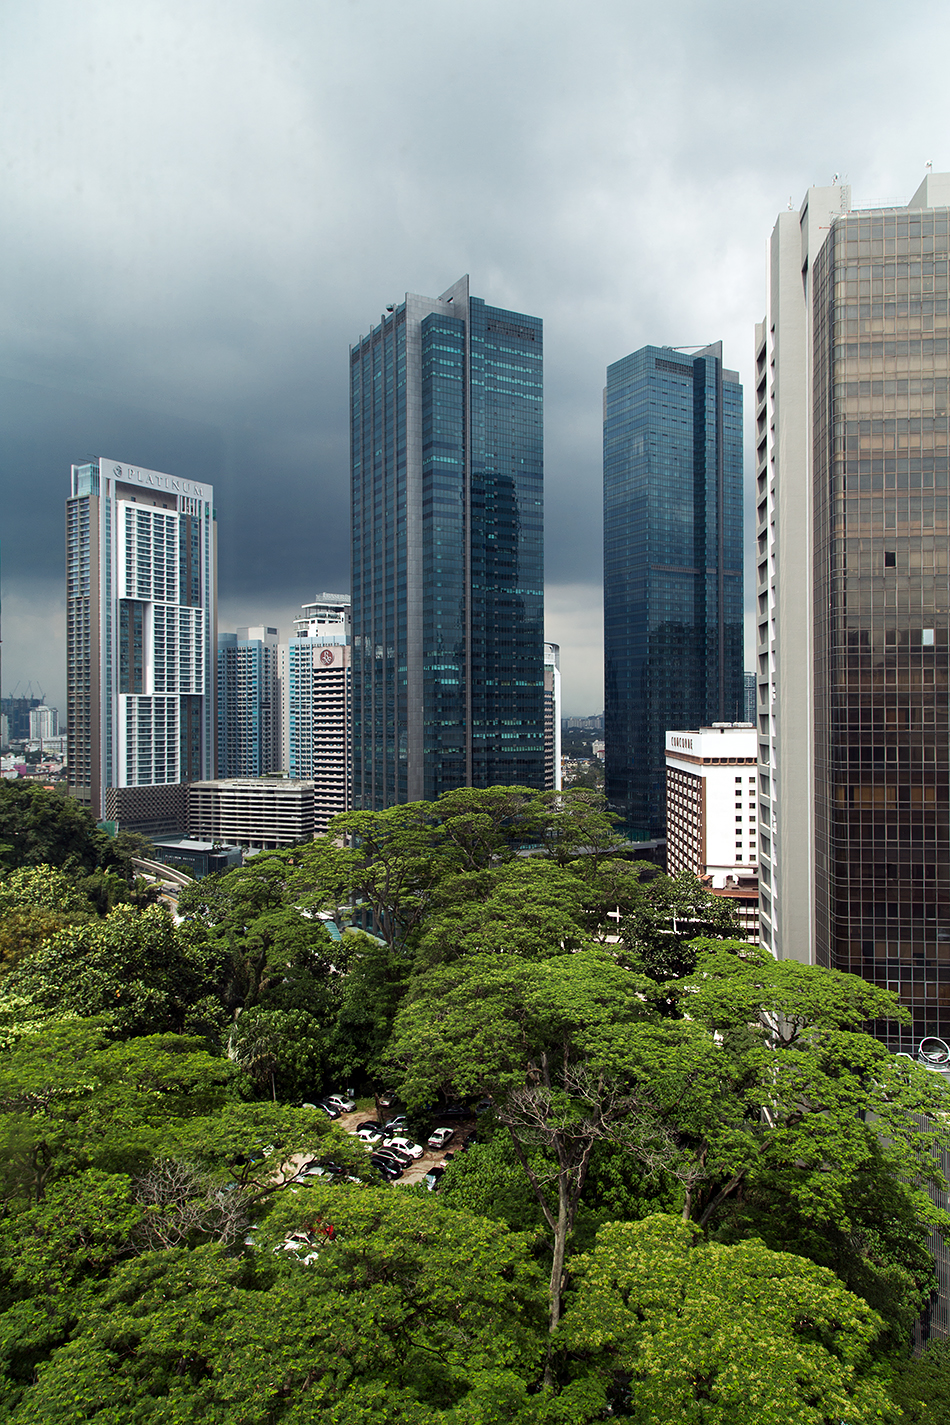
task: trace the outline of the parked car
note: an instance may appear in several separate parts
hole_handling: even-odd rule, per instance
[[[437,1191],[445,1169],[436,1165],[425,1175],[424,1180],[429,1191]]]
[[[477,1131],[473,1130],[466,1134],[461,1145],[461,1151],[465,1152],[479,1141]]]
[[[344,1095],[338,1094],[332,1094],[327,1096],[326,1101],[341,1112],[348,1112],[352,1111],[356,1108],[356,1104],[355,1100]]]
[[[381,1131],[380,1126],[376,1120],[367,1120],[356,1125],[356,1132],[366,1129],[377,1131]]]
[[[395,1180],[403,1176],[403,1169],[396,1164],[393,1160],[385,1158],[377,1154],[373,1154],[370,1159],[371,1164],[388,1180]]]
[[[407,1117],[404,1115],[399,1115],[385,1122],[386,1133],[395,1134],[402,1132],[407,1126]]]
[[[332,1119],[337,1119],[340,1115],[340,1110],[328,1102],[320,1099],[313,1107],[323,1112]]]
[[[391,1149],[397,1149],[404,1153],[408,1153],[413,1159],[423,1157],[425,1150],[423,1146],[401,1135],[397,1135],[384,1139],[384,1147]]]
[[[470,1116],[470,1111],[465,1105],[456,1102],[448,1104],[443,1108],[436,1111],[436,1117],[463,1118]]]
[[[367,1144],[377,1144],[382,1142],[385,1135],[377,1126],[364,1126],[357,1130],[356,1135],[360,1142]]]
[[[454,1130],[447,1127],[442,1127],[435,1130],[428,1139],[428,1146],[433,1149],[437,1150],[441,1150],[454,1138]]]
[[[402,1167],[406,1167],[411,1166],[413,1159],[411,1155],[396,1148],[383,1145],[374,1150],[381,1155],[390,1157]]]

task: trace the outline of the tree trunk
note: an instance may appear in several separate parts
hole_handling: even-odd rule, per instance
[[[553,1345],[553,1336],[558,1326],[560,1318],[567,1239],[569,1231],[569,1198],[567,1176],[562,1170],[558,1180],[558,1217],[554,1229],[554,1248],[549,1293],[549,1332],[550,1336],[544,1374],[544,1383],[547,1388],[553,1388],[553,1374],[551,1364]]]

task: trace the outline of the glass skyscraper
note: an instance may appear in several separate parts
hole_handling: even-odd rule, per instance
[[[720,342],[689,356],[669,348],[647,346],[608,367],[604,406],[605,761],[607,798],[630,834],[641,840],[662,837],[666,828],[665,735],[668,730],[744,720],[743,633],[742,393],[737,373],[723,368]]]
[[[892,1048],[914,1052],[924,1036],[950,1037],[950,730],[948,669],[950,496],[950,174],[929,174],[907,206],[853,210],[849,185],[810,189],[799,211],[780,214],[771,238],[768,316],[757,330],[757,632],[762,939],[775,953],[857,974],[899,993],[913,1019],[874,1027]]]
[[[489,306],[470,295],[467,277],[435,299],[410,294],[351,348],[353,719],[354,806],[369,810],[435,796],[453,787],[513,784],[544,787],[542,324],[537,318]]]

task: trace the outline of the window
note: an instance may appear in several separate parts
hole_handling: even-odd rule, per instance
[[[896,568],[896,552],[892,551],[884,551],[884,568]]]

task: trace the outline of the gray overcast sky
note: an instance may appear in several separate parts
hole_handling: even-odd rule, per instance
[[[218,512],[220,624],[277,622],[286,636],[292,610],[319,590],[348,588],[347,346],[408,290],[436,295],[466,271],[483,298],[545,319],[547,635],[562,644],[565,713],[601,709],[601,393],[606,365],[647,342],[681,344],[723,339],[726,364],[740,368],[749,400],[754,321],[763,313],[765,246],[776,212],[837,172],[851,181],[856,205],[908,200],[929,162],[950,169],[947,69],[950,11],[944,4],[840,3],[680,0],[216,0],[0,0],[0,448],[4,695],[30,680],[63,708],[63,510],[70,461],[95,453],[215,483]]]

